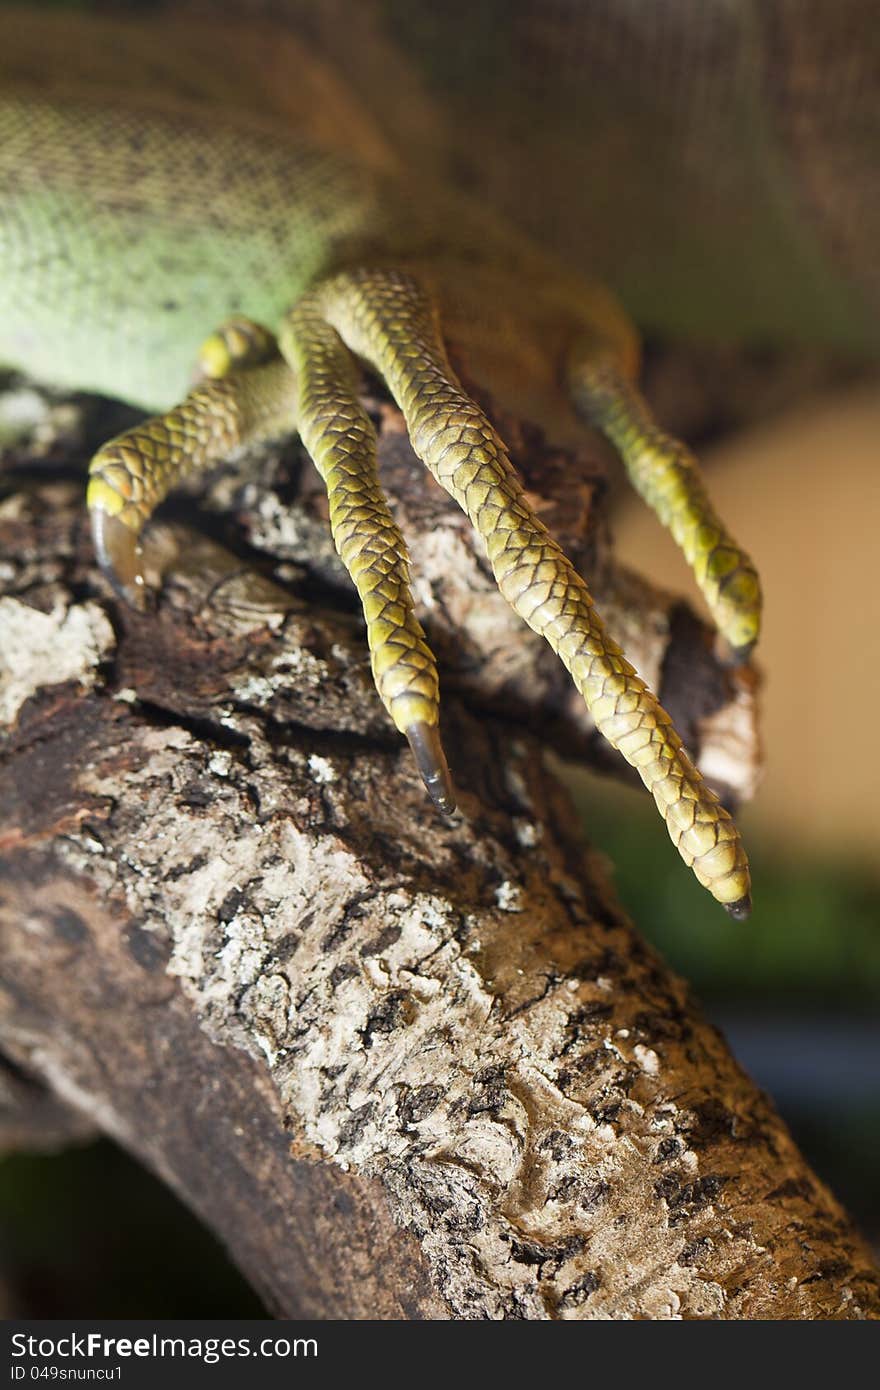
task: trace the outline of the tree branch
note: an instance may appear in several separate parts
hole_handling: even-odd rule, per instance
[[[0,982],[2,1049],[12,1062],[159,1172],[222,1238],[270,1307],[286,1315],[401,1318],[877,1317],[879,1275],[840,1207],[807,1169],[770,1104],[748,1081],[677,981],[619,912],[596,859],[577,840],[572,811],[517,714],[553,716],[561,730],[580,717],[540,663],[500,636],[480,567],[446,502],[414,475],[396,419],[377,404],[383,419],[383,462],[406,518],[434,640],[448,655],[458,632],[455,680],[447,680],[444,728],[463,812],[453,824],[437,820],[372,688],[357,618],[319,526],[319,494],[299,497],[300,456],[288,451],[268,493],[225,473],[213,484],[213,503],[237,514],[206,536],[175,522],[158,531],[151,558],[161,567],[176,555],[155,616],[119,611],[94,573],[77,484],[14,486],[0,512],[7,591],[0,605],[4,650]],[[736,702],[718,665],[692,727],[711,730]],[[594,494],[569,479],[564,510],[595,522]],[[694,619],[681,641],[714,657]],[[523,445],[536,470],[549,462],[540,439]],[[666,672],[670,647],[647,623]],[[595,532],[582,525],[581,544],[599,555]],[[484,685],[482,652],[497,656]]]

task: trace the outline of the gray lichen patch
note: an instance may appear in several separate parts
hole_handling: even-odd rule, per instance
[[[40,611],[15,598],[3,597],[0,601],[0,724],[12,725],[24,703],[42,688],[74,680],[85,690],[93,688],[99,678],[99,668],[116,646],[113,629],[103,609],[93,601],[67,606],[59,602],[48,612]]]

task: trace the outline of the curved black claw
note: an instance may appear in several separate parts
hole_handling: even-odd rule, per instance
[[[421,721],[410,726],[406,731],[406,736],[425,786],[436,808],[446,816],[455,812],[456,802],[453,784],[437,727]]]
[[[752,907],[752,900],[750,895],[747,895],[733,902],[724,904],[725,909],[730,916],[737,921],[744,921],[748,919],[751,913]]]
[[[147,591],[140,563],[141,550],[134,532],[122,520],[99,508],[93,508],[91,512],[91,525],[94,548],[102,571],[118,595],[135,610],[142,613],[147,611],[148,603]]]

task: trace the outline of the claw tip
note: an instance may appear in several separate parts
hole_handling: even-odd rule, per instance
[[[411,725],[405,732],[423,782],[436,808],[445,815],[451,815],[457,806],[451,777],[440,739],[439,732],[436,726],[420,721]]]
[[[139,558],[140,552],[135,532],[117,517],[101,508],[93,508],[91,512],[91,523],[93,542],[98,562],[103,572],[119,596],[139,613],[147,610],[147,595]]]
[[[751,895],[747,894],[736,901],[724,904],[725,909],[730,916],[736,921],[744,921],[748,919],[751,913],[752,907]]]

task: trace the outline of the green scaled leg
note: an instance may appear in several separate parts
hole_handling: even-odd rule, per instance
[[[239,447],[294,431],[296,386],[289,367],[278,354],[273,337],[256,325],[238,321],[220,330],[206,343],[198,369],[202,380],[178,406],[163,415],[149,419],[103,446],[90,462],[87,498],[96,553],[104,572],[121,596],[140,611],[146,607],[146,593],[140,561],[139,535],[157,506],[184,475],[217,464]]]
[[[569,670],[603,735],[635,766],[654,798],[680,853],[702,884],[738,919],[751,909],[748,863],[735,824],[687,756],[669,718],[604,628],[584,583],[530,507],[504,447],[487,418],[463,390],[448,363],[431,301],[409,275],[383,269],[346,273],[321,284],[308,298],[309,323],[330,325],[353,353],[367,361],[383,376],[404,415],[414,451],[463,508],[483,538],[500,590],[526,622],[545,637]],[[288,319],[279,336],[280,347],[299,374],[303,372],[301,306]],[[324,434],[336,438],[336,404],[315,408],[315,423],[304,435],[313,458],[322,451]]]
[[[711,505],[696,460],[684,445],[662,431],[656,424],[645,401],[631,382],[606,360],[574,356],[569,371],[570,390],[578,411],[605,435],[620,454],[633,485],[672,534],[690,565],[718,628],[731,647],[735,661],[746,660],[759,635],[761,608],[760,581],[752,561],[732,538]]]

